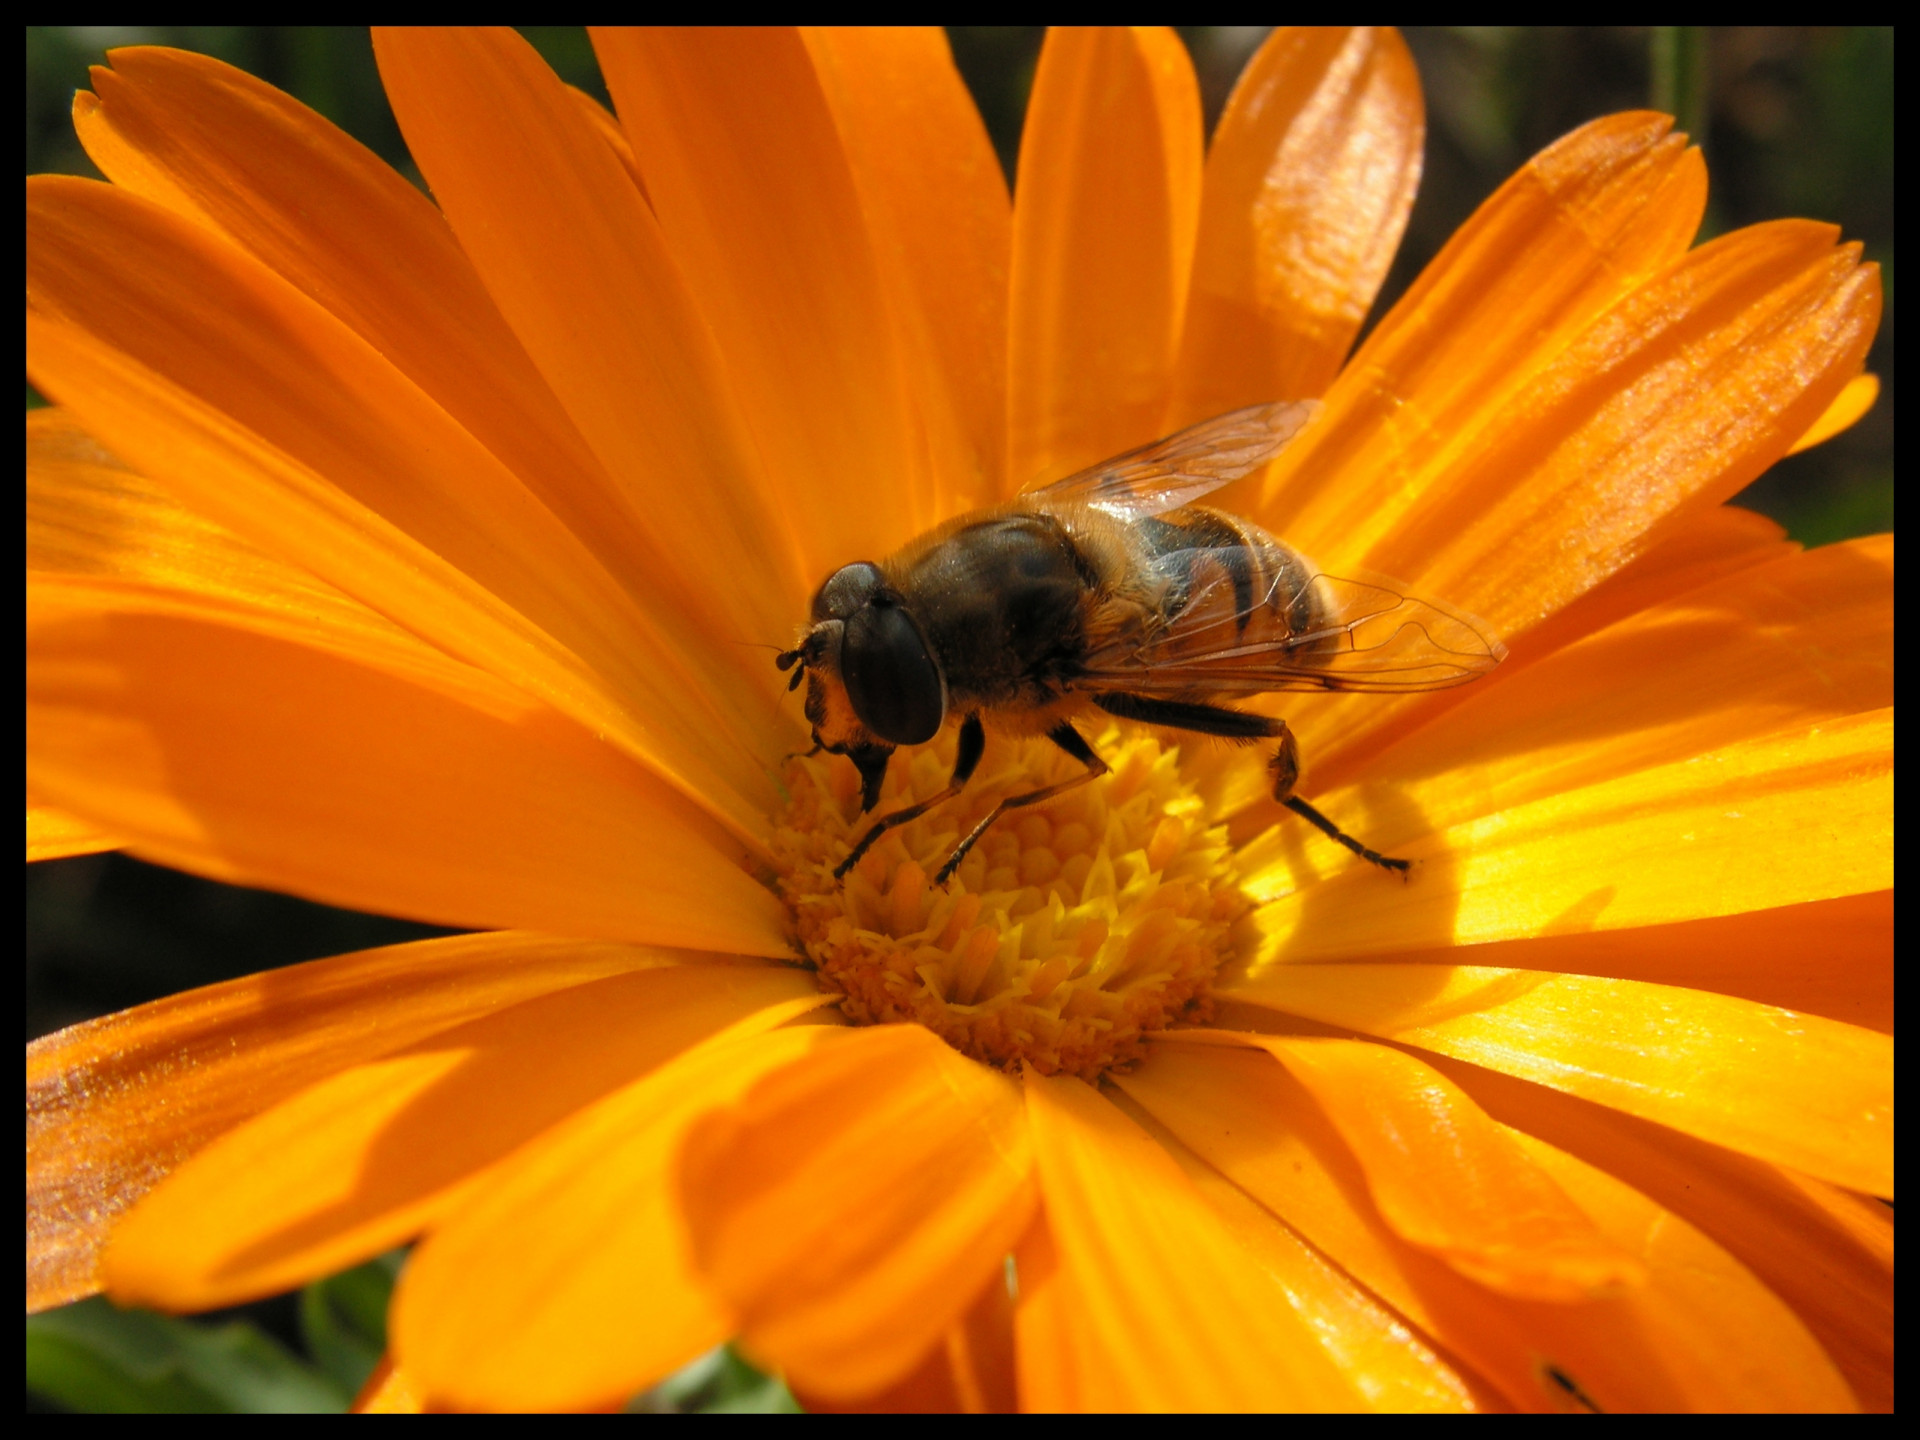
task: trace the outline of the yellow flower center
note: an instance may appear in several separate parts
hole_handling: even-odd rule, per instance
[[[957,844],[998,801],[1071,778],[1081,767],[1044,739],[990,741],[985,760],[960,796],[887,833],[840,883],[832,872],[876,818],[942,791],[951,775],[956,741],[951,730],[932,745],[895,754],[878,807],[860,815],[858,775],[849,761],[829,754],[795,758],[788,766],[789,799],[774,841],[780,885],[799,945],[855,1023],[916,1022],[985,1064],[1094,1076],[1140,1058],[1145,1032],[1210,1018],[1209,985],[1248,906],[1237,888],[1226,831],[1206,823],[1204,804],[1178,766],[1178,752],[1147,737],[1106,733],[1094,742],[1114,772],[1075,789],[1040,809],[1009,811],[984,835],[944,889],[928,884]]]

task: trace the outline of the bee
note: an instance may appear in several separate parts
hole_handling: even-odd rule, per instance
[[[983,834],[1008,810],[1042,803],[1109,772],[1074,723],[1094,710],[1127,721],[1243,742],[1277,740],[1270,766],[1274,799],[1365,860],[1404,874],[1411,864],[1364,846],[1295,793],[1300,752],[1286,721],[1222,704],[1235,697],[1287,690],[1416,693],[1464,684],[1495,668],[1507,652],[1467,617],[1386,586],[1327,575],[1243,516],[1191,503],[1278,455],[1318,409],[1314,401],[1257,405],[1224,414],[988,509],[964,514],[922,535],[883,562],[858,561],[834,571],[815,593],[805,636],[775,662],[808,687],[804,705],[815,749],[849,758],[861,775],[861,813],[873,811],[894,750],[928,742],[955,716],[960,728],[952,780],[941,793],[878,818],[834,871],[842,879],[881,836],[959,794],[981,761],[988,723],[1000,734],[1043,734],[1085,768],[1082,775],[1000,801],[957,845],[934,878],[943,885]]]

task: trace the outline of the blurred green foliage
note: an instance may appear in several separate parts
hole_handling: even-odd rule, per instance
[[[1428,105],[1428,151],[1419,201],[1373,318],[1383,314],[1473,208],[1535,150],[1593,116],[1672,98],[1706,152],[1713,184],[1706,235],[1794,214],[1832,221],[1882,266],[1887,311],[1869,364],[1885,387],[1874,413],[1836,440],[1780,463],[1739,497],[1811,545],[1893,527],[1893,33],[1891,27],[1751,27],[1660,30],[1643,27],[1414,27],[1404,31],[1420,68]],[[285,1413],[344,1409],[383,1349],[385,1303],[398,1261],[390,1257],[307,1288],[295,1303],[197,1322],[122,1310],[96,1299],[28,1320],[29,1403],[84,1411]],[[441,931],[176,875],[120,856],[92,856],[28,867],[28,1035],[228,976]],[[294,94],[420,183],[382,92],[366,30],[317,26],[27,27],[27,171],[94,175],[68,118],[72,95],[113,46],[159,43],[215,55]],[[1043,32],[1036,27],[955,27],[951,46],[1011,179],[1016,167],[1020,123]],[[790,1412],[799,1409],[784,1386],[722,1347],[634,1401],[634,1410],[673,1412]],[[1211,127],[1265,27],[1184,27]],[[555,25],[522,30],[567,82],[606,99],[584,31]]]
[[[636,1399],[630,1409],[646,1413],[775,1414],[801,1413],[801,1408],[785,1385],[777,1378],[761,1372],[731,1346],[723,1346],[709,1352]]]
[[[191,1320],[118,1307],[98,1297],[28,1318],[26,1325],[26,1380],[30,1410],[88,1413],[345,1413],[386,1349],[386,1313],[403,1256],[397,1252],[308,1286],[298,1294],[296,1330],[283,1336],[277,1307],[270,1304]],[[759,1371],[729,1346],[709,1352],[634,1400],[629,1408],[644,1413],[798,1413],[800,1408],[782,1382]]]
[[[264,1314],[238,1312],[221,1318],[191,1320],[116,1307],[102,1297],[27,1318],[27,1389],[43,1406],[87,1413],[343,1413],[385,1350],[385,1315],[399,1260],[391,1255],[308,1286],[299,1296],[297,1335],[278,1337]]]

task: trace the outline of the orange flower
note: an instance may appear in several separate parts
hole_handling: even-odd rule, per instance
[[[43,177],[28,184],[30,373],[61,409],[29,416],[29,853],[112,845],[205,874],[486,932],[293,967],[80,1025],[29,1047],[29,1308],[92,1293],[182,1310],[278,1291],[417,1237],[393,1310],[394,1386],[442,1406],[526,1408],[614,1404],[731,1333],[815,1404],[989,1408],[1841,1408],[1891,1399],[1891,1083],[1891,540],[1802,552],[1724,500],[1781,455],[1859,414],[1879,281],[1824,225],[1780,221],[1695,247],[1705,168],[1657,115],[1598,120],[1543,152],[1492,198],[1349,359],[1411,202],[1423,133],[1416,76],[1391,32],[1279,31],[1250,64],[1203,163],[1193,75],[1167,31],[1056,33],[1037,74],[1013,203],[937,32],[596,33],[618,120],[561,86],[510,32],[381,34],[381,72],[435,205],[286,96],[193,55],[123,50],[75,105],[81,139],[112,184]],[[963,511],[1237,404],[1310,395],[1323,412],[1282,458],[1225,501],[1335,571],[1366,567],[1484,618],[1513,654],[1490,679],[1436,696],[1289,698],[1315,801],[1418,869],[1402,885],[1278,812],[1257,761],[1115,733],[1098,742],[1116,774],[991,837],[947,891],[924,882],[961,806],[896,831],[838,887],[822,881],[857,823],[850,766],[813,756],[766,646],[789,644],[820,577]],[[1003,741],[965,798],[976,813],[1053,762]],[[945,783],[937,746],[895,761],[889,800]]]

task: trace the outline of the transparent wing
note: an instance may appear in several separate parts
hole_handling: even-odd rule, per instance
[[[1047,504],[1079,503],[1129,521],[1182,507],[1258,467],[1280,452],[1319,409],[1316,400],[1257,405],[1223,414],[1063,479],[1025,493]]]
[[[1461,685],[1493,670],[1508,652],[1478,621],[1440,605],[1405,594],[1388,581],[1350,579],[1298,569],[1270,573],[1259,551],[1230,546],[1174,552],[1156,559],[1152,569],[1177,591],[1169,618],[1092,648],[1077,688],[1170,697],[1310,690],[1418,693]]]

